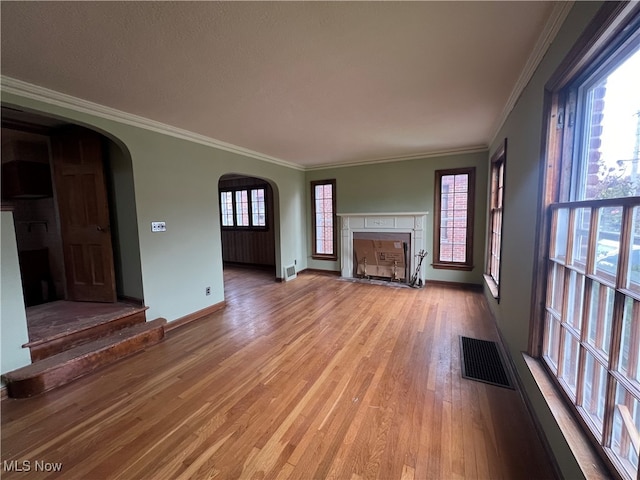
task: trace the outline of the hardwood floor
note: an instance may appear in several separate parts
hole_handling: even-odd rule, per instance
[[[176,478],[335,479],[444,479],[467,478],[513,479],[553,478],[552,467],[539,442],[518,392],[461,378],[458,337],[462,334],[489,340],[499,339],[481,293],[431,285],[419,290],[350,283],[333,276],[303,274],[289,283],[275,283],[269,274],[229,268],[225,272],[227,309],[168,333],[165,342],[71,384],[35,398],[2,401],[2,479],[25,478],[16,468],[28,466],[31,478],[100,479]],[[36,472],[37,462],[61,463],[62,472]]]

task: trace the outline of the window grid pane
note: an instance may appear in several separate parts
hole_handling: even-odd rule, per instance
[[[236,226],[249,226],[249,212],[248,195],[247,190],[242,190],[240,191],[235,191],[236,220]]]
[[[564,380],[570,394],[574,399],[576,394],[578,381],[579,351],[579,344],[575,337],[565,328],[563,328],[564,340],[562,343],[562,366],[560,378]]]
[[[589,302],[589,313],[587,317],[587,336],[586,341],[600,352],[606,360],[608,359],[610,348],[610,344],[612,328],[615,291],[612,289],[597,282],[593,282]]]
[[[595,426],[597,435],[601,437],[604,421],[607,378],[606,369],[599,363],[593,355],[585,351],[586,358],[585,365],[584,380],[581,403],[593,425]]]
[[[233,217],[233,207],[232,192],[228,191],[220,192],[221,198],[221,204],[222,226],[234,226]]]
[[[631,237],[630,248],[631,252],[628,260],[627,269],[627,273],[625,281],[625,287],[640,296],[640,207],[635,207],[632,211],[632,218]]]
[[[583,310],[582,310],[584,294],[584,281],[585,277],[575,271],[571,270],[569,273],[567,297],[567,302],[566,313],[564,316],[564,321],[573,327],[577,331],[579,332],[581,328]]]
[[[571,264],[577,268],[582,272],[586,272],[586,267],[588,251],[591,213],[591,209],[587,208],[580,208],[575,210],[573,221],[572,235],[573,245]]]
[[[547,313],[545,317],[545,334],[543,347],[545,356],[550,363],[550,368],[557,374],[559,356],[560,336],[560,322],[549,313]]]
[[[265,189],[262,188],[258,189],[251,189],[251,202],[252,222],[252,226],[256,227],[261,226],[266,226],[266,212],[265,193]]]
[[[604,207],[599,209],[598,214],[598,219],[597,240],[599,245],[612,247],[609,251],[596,260],[593,273],[604,281],[612,285],[616,285],[616,279],[618,268],[619,251],[621,232],[622,215],[623,207]]]
[[[636,397],[622,386],[618,383],[616,391],[611,444],[611,450],[618,460],[625,472],[635,478],[638,468],[638,451],[639,447],[637,437],[640,430],[640,403]]]
[[[640,391],[640,372],[638,366],[640,354],[640,302],[630,297],[626,297],[624,302],[623,317],[622,343],[620,350],[620,357],[618,370],[628,379],[635,383]]]

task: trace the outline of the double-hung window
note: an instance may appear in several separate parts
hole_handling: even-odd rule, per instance
[[[266,218],[266,187],[253,188],[225,189],[220,190],[220,200],[221,222],[223,228],[254,228],[263,229],[267,227]]]
[[[504,195],[504,185],[506,154],[506,138],[501,145],[491,158],[490,185],[489,214],[488,230],[489,234],[487,246],[486,259],[485,277],[492,293],[495,298],[499,299],[501,256],[502,234]]]
[[[541,333],[541,355],[547,368],[582,421],[601,454],[621,478],[637,479],[640,447],[640,7],[625,3],[605,5],[594,25],[610,25],[596,41],[578,42],[576,49],[547,86],[549,107],[546,170],[543,200],[544,218],[539,266],[545,281],[539,281],[538,298],[544,308],[533,315]]]

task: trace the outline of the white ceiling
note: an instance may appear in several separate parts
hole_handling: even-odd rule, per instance
[[[1,65],[3,77],[20,80],[305,167],[353,163],[484,148],[490,143],[523,81],[535,55],[558,14],[555,2],[64,2],[1,1]]]

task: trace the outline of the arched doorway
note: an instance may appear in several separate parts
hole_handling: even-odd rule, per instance
[[[115,303],[118,299],[143,305],[142,281],[131,156],[125,146],[95,130],[72,124],[66,120],[2,106],[2,205],[9,205],[13,213],[20,272],[26,309],[30,343],[33,342],[29,321],[29,309],[62,301]],[[72,236],[64,228],[71,224],[80,216],[92,217],[87,223],[88,230],[80,232],[74,222]],[[54,165],[62,157],[74,175],[61,176]],[[94,157],[93,172],[85,168],[87,163],[82,157]]]
[[[277,254],[277,212],[276,208],[277,202],[272,185],[264,179],[240,174],[226,174],[219,179],[218,186],[221,216],[221,232],[223,259],[224,265],[233,265],[271,271],[276,277]]]

